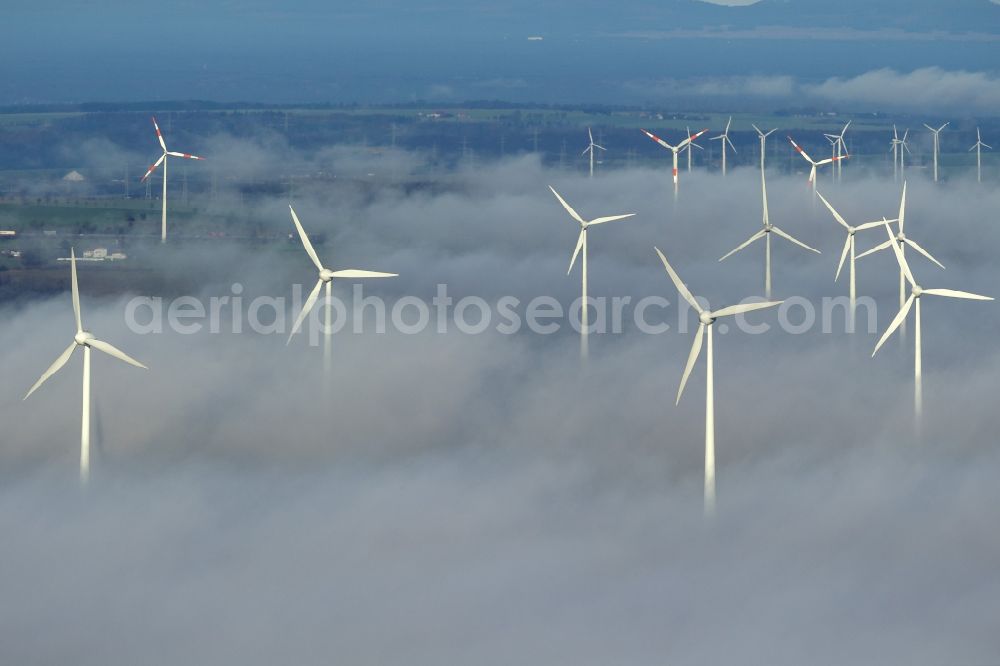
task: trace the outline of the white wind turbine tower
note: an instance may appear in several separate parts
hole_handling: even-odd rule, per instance
[[[940,132],[950,123],[948,122],[936,129],[934,129],[925,123],[924,126],[933,133],[933,170],[934,182],[938,182],[938,163],[940,147]]]
[[[920,245],[905,234],[905,212],[907,183],[904,181],[897,221],[898,225],[898,231],[893,238],[874,247],[858,255],[858,259],[889,248],[898,246],[901,253],[905,255],[905,247],[909,246],[943,269],[946,268]],[[905,301],[905,276],[901,267],[899,282],[899,301],[901,309]]]
[[[779,228],[770,223],[767,198],[766,182],[763,170],[761,174],[763,215],[762,213],[763,228],[754,234],[746,241],[722,257],[718,261],[722,261],[762,238],[765,240],[765,294],[766,298],[771,298],[771,233],[775,234],[805,249],[819,254],[819,251],[799,241]]]
[[[864,223],[855,227],[848,224],[845,220],[823,196],[822,194],[817,192],[820,199],[840,225],[846,229],[847,235],[835,276],[835,283],[838,279],[848,255],[850,255],[849,274],[849,294],[851,319],[853,323],[856,303],[856,255],[855,236],[857,232],[881,226],[886,223],[896,221],[883,219],[878,221]]]
[[[596,218],[588,221],[583,219],[563,198],[553,187],[549,186],[549,188],[563,207],[574,220],[580,224],[580,231],[567,273],[567,275],[571,272],[578,255],[582,254],[582,289],[581,312],[581,356],[586,358],[588,354],[588,284],[587,261],[588,257],[587,244],[587,231],[590,226],[628,218],[634,216],[634,213],[609,216]]]
[[[684,149],[687,145],[695,140],[707,131],[705,128],[692,136],[689,132],[687,137],[676,146],[670,144],[653,134],[644,129],[640,130],[658,144],[672,152],[673,166],[672,174],[675,198],[679,188],[678,165],[678,155],[679,151]]]
[[[396,277],[398,274],[355,269],[345,269],[335,271],[325,268],[319,259],[293,208],[289,205],[292,220],[306,252],[318,271],[318,279],[295,321],[286,345],[290,343],[292,337],[297,332],[305,318],[313,308],[318,298],[321,287],[325,286],[326,305],[324,358],[326,370],[329,370],[330,356],[329,351],[330,347],[329,340],[331,333],[330,307],[333,278],[375,278]]]
[[[177,152],[168,151],[164,139],[154,116],[152,119],[158,140],[163,151],[161,156],[147,171],[139,182],[144,182],[162,163],[163,167],[162,202],[161,233],[161,242],[165,242],[166,238],[167,202],[167,157],[175,157],[196,160],[204,160],[204,158],[189,154]]]
[[[920,304],[922,295],[933,295],[954,298],[977,300],[994,300],[993,298],[967,292],[938,288],[926,289],[917,284],[911,272],[901,248],[898,244],[888,223],[885,224],[889,238],[889,242],[901,270],[910,286],[910,294],[889,326],[878,342],[872,354],[873,358],[878,350],[891,335],[904,321],[915,302],[915,315],[914,398],[915,414],[919,421],[922,411],[922,361],[921,338],[921,315]]]
[[[830,158],[818,161],[813,160],[790,136],[787,137],[794,148],[811,166],[808,180],[815,194],[816,188],[817,167],[833,163],[843,159],[850,158],[849,154],[839,157],[835,156]]]
[[[91,348],[96,349],[139,368],[148,368],[109,343],[99,340],[83,328],[81,314],[75,257],[75,253],[71,247],[71,279],[72,301],[75,319],[76,331],[73,341],[69,346],[49,367],[25,395],[24,401],[49,378],[64,366],[77,348],[83,348],[83,374],[80,463],[80,480],[85,486],[89,478],[90,460],[90,418]]]
[[[977,126],[977,142],[968,151],[976,150],[977,168],[977,182],[982,183],[981,174],[981,148],[986,148],[992,150],[992,147],[982,142],[981,137],[980,130]]]
[[[755,125],[752,125],[758,134],[760,143],[760,156],[761,170],[763,174],[765,166],[766,144],[766,140],[768,136],[777,130],[777,128],[771,130],[765,133]]]
[[[607,149],[594,142],[593,136],[590,128],[588,126],[589,145],[581,154],[581,156],[589,153],[589,177],[593,179],[595,162],[595,155],[594,148],[604,151]]]
[[[727,170],[727,144],[731,147],[734,152],[737,152],[728,135],[731,124],[732,118],[730,117],[723,133],[718,136],[710,138],[709,140],[720,140],[722,156],[722,172],[723,176],[726,176]]]
[[[658,248],[654,248],[676,288],[685,301],[699,314],[699,324],[678,390],[675,405],[679,403],[684,388],[702,348],[703,338],[707,337],[705,439],[704,505],[706,514],[710,516],[714,513],[716,501],[715,482],[714,394],[713,324],[720,317],[731,316],[778,305],[783,301],[773,301],[734,305],[715,311],[709,311],[702,308],[668,262],[665,256]]]
[[[687,170],[689,174],[692,170],[692,148],[696,148],[700,150],[703,150],[702,146],[701,146],[692,140],[684,149],[687,155]],[[691,135],[689,126],[685,128],[689,137]]]

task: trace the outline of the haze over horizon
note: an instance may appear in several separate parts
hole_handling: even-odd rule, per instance
[[[487,99],[552,103],[655,103],[658,96],[642,92],[667,79],[684,87],[705,80],[787,77],[799,84],[818,85],[834,77],[850,79],[886,67],[902,75],[933,66],[950,73],[971,73],[996,81],[994,52],[1000,36],[1000,7],[986,0],[929,0],[875,3],[852,0],[833,9],[817,0],[765,0],[750,6],[727,7],[691,0],[626,2],[609,14],[601,3],[515,2],[499,6],[451,1],[428,7],[390,1],[362,6],[304,1],[292,7],[263,0],[248,2],[175,3],[169,10],[155,5],[114,0],[84,7],[68,2],[15,2],[5,8],[5,38],[0,45],[0,104],[100,101],[205,99],[218,101],[371,103]],[[784,94],[781,102],[795,102],[794,95]]]

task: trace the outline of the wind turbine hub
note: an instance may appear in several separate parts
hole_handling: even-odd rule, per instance
[[[766,233],[771,233],[772,229],[772,225],[769,224],[765,226],[764,231]]]
[[[710,312],[701,312],[699,315],[699,319],[700,323],[707,326],[712,324],[716,320],[712,316]]]
[[[857,230],[855,227],[851,226],[848,227],[849,236],[853,236],[856,234]]]
[[[86,346],[88,342],[95,338],[92,334],[86,331],[81,331],[75,334],[74,340],[77,345],[82,346]]]
[[[896,239],[900,242],[905,242],[906,238],[905,234],[901,231],[896,235]]]
[[[911,290],[914,296],[915,297],[919,298],[923,292],[922,288],[918,285],[914,285]]]
[[[333,279],[333,271],[325,268],[319,272],[319,277],[324,283],[329,282]]]

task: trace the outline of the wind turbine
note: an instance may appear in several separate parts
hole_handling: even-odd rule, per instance
[[[915,343],[914,370],[915,374],[914,397],[915,414],[918,420],[922,412],[922,365],[920,304],[922,295],[933,295],[954,298],[977,300],[995,300],[991,297],[966,292],[939,288],[925,289],[918,285],[911,272],[901,248],[897,243],[890,227],[886,222],[886,229],[889,237],[889,241],[900,268],[910,286],[910,294],[889,326],[878,342],[872,354],[873,358],[878,350],[891,335],[904,321],[915,302]]]
[[[732,118],[730,117],[723,133],[718,136],[710,138],[709,140],[720,140],[722,155],[722,172],[723,176],[726,176],[727,170],[727,153],[726,148],[727,144],[733,149],[734,153],[737,152],[728,135],[731,124]]]
[[[808,181],[811,185],[814,194],[816,190],[816,183],[817,167],[836,162],[840,160],[850,158],[849,153],[841,157],[834,156],[830,158],[818,161],[813,160],[789,135],[788,140],[795,149],[811,166]]]
[[[677,145],[673,146],[657,136],[644,129],[640,130],[651,139],[672,152],[673,164],[673,169],[672,173],[674,188],[674,192],[676,197],[679,187],[678,168],[678,152],[703,134],[709,130],[705,129],[701,130],[692,136],[689,132],[687,137]]]
[[[844,139],[846,132],[852,121],[848,121],[842,130],[839,134],[823,134],[832,144],[833,152],[832,156],[838,161],[835,166],[836,174],[836,179],[840,182],[842,175],[842,165],[840,161],[847,152],[846,146]]]
[[[168,151],[164,139],[154,116],[152,120],[156,133],[159,142],[163,151],[161,156],[147,171],[139,182],[144,182],[162,163],[163,167],[162,204],[161,233],[161,242],[166,242],[167,198],[167,157],[176,157],[195,160],[204,160],[204,158],[189,154],[177,152]]]
[[[563,198],[553,187],[548,186],[559,202],[572,218],[580,224],[580,231],[567,273],[567,275],[571,272],[578,255],[582,252],[581,347],[581,356],[586,358],[588,354],[588,303],[587,260],[588,256],[587,247],[587,231],[590,226],[628,218],[634,216],[633,213],[601,217],[588,221],[583,219]]]
[[[72,343],[48,368],[25,395],[24,401],[47,380],[65,365],[77,348],[83,348],[82,418],[81,423],[80,476],[81,484],[86,485],[89,478],[90,458],[90,414],[91,348],[96,349],[139,368],[148,369],[147,367],[110,344],[95,338],[93,334],[83,328],[81,315],[75,253],[71,247],[71,279],[72,301],[76,327],[76,332]]]
[[[858,255],[858,259],[897,245],[900,252],[905,255],[905,247],[908,245],[941,268],[946,268],[927,251],[915,241],[905,235],[905,228],[906,180],[904,182],[898,216],[898,232],[893,238],[874,247]],[[901,268],[899,282],[899,300],[901,309],[905,301],[905,275]]]
[[[904,142],[899,138],[897,126],[893,123],[893,136],[890,142],[890,149],[893,156],[894,178],[894,182],[898,182],[898,169],[900,153],[902,149],[900,145]]]
[[[857,232],[881,226],[885,223],[895,221],[883,219],[878,221],[868,222],[855,226],[849,225],[845,220],[823,196],[822,194],[817,192],[820,199],[840,225],[846,229],[847,235],[835,276],[835,283],[838,279],[848,255],[850,255],[849,274],[849,289],[850,309],[852,320],[855,311],[856,297],[856,278],[855,265],[856,257],[855,236]]]
[[[324,267],[317,255],[293,208],[289,205],[291,217],[306,252],[318,271],[318,280],[303,306],[293,326],[286,345],[290,343],[292,337],[298,330],[304,319],[313,308],[319,295],[320,290],[325,284],[327,309],[326,314],[326,326],[325,335],[330,336],[330,307],[333,278],[375,278],[396,277],[398,274],[355,269],[346,269],[334,271]]]
[[[933,168],[934,182],[938,182],[938,162],[940,146],[940,132],[950,123],[948,122],[936,129],[934,129],[925,123],[924,126],[933,133]]]
[[[700,150],[704,150],[701,146],[694,141],[691,141],[684,149],[687,155],[687,170],[689,174],[692,170],[692,148],[697,148]],[[686,129],[688,135],[690,136],[690,129],[688,126]]]
[[[589,145],[581,154],[581,156],[589,153],[589,177],[593,179],[595,162],[595,156],[594,149],[596,148],[605,151],[607,149],[594,142],[592,133],[590,128],[588,126]]]
[[[765,177],[762,170],[761,175],[763,215],[763,228],[754,234],[746,241],[719,259],[720,262],[750,245],[763,237],[765,241],[765,294],[766,298],[771,298],[771,234],[773,233],[807,250],[818,253],[819,251],[799,241],[779,228],[769,222],[769,217]]]
[[[909,149],[907,140],[908,136],[908,127],[904,132],[903,136],[899,143],[900,152],[899,153],[900,176],[905,182],[905,154],[912,153]]]
[[[981,175],[981,148],[986,148],[992,150],[992,147],[982,142],[981,137],[980,130],[977,126],[977,142],[968,151],[976,150],[977,168],[977,180],[980,184],[982,182]]]
[[[777,128],[771,130],[765,133],[755,125],[752,125],[759,135],[760,147],[760,154],[761,169],[763,174],[765,166],[766,144],[766,140],[768,136],[777,130]]]
[[[707,330],[705,440],[704,508],[707,515],[714,514],[716,497],[715,486],[714,390],[714,364],[712,331],[714,322],[720,317],[731,316],[778,305],[783,301],[772,301],[734,305],[715,311],[708,311],[701,307],[673,269],[664,255],[659,249],[654,247],[673,283],[684,300],[699,314],[699,327],[694,339],[678,390],[675,403],[678,404],[693,367],[699,356]]]

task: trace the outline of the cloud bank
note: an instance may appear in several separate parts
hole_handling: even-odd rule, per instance
[[[1000,79],[989,71],[947,70],[937,67],[926,67],[907,72],[886,68],[873,70],[851,77],[834,77],[818,82],[810,82],[783,75],[756,75],[737,77],[713,77],[692,80],[664,79],[653,81],[634,81],[624,84],[630,94],[644,94],[650,99],[674,97],[728,99],[754,98],[771,102],[803,106],[812,104],[837,109],[976,113],[993,115],[1000,101]]]
[[[0,311],[0,417],[5,425],[0,460],[0,584],[8,599],[0,608],[0,657],[12,663],[331,663],[627,664],[744,661],[778,663],[983,663],[997,653],[999,535],[992,528],[1000,495],[994,388],[1000,361],[993,334],[1000,322],[996,304],[935,300],[924,305],[925,420],[922,440],[912,434],[911,349],[894,343],[872,360],[875,335],[727,333],[716,340],[720,512],[711,526],[701,516],[704,365],[699,364],[679,408],[671,405],[694,328],[681,334],[673,307],[663,314],[673,328],[663,335],[594,336],[589,365],[580,366],[575,335],[343,334],[334,338],[332,377],[324,383],[320,350],[279,337],[246,334],[132,335],[122,321],[127,295],[105,299],[88,292],[88,270],[80,271],[87,327],[151,366],[148,373],[95,357],[95,437],[100,443],[90,492],[82,496],[76,484],[80,364],[75,360],[26,402],[20,397],[73,334],[67,294]],[[759,228],[759,172],[682,174],[681,198],[672,204],[666,168],[609,172],[592,181],[522,157],[460,169],[439,189],[385,188],[375,193],[350,182],[298,191],[295,206],[309,232],[328,236],[317,252],[330,262],[397,271],[401,277],[365,287],[381,297],[430,296],[441,281],[459,295],[576,298],[579,274],[565,275],[577,230],[544,186],[552,183],[585,217],[635,211],[636,218],[595,228],[589,239],[592,294],[678,297],[651,249],[660,246],[695,293],[721,306],[761,292],[762,247],[720,263],[716,259]],[[918,279],[929,285],[991,293],[998,283],[993,253],[1000,235],[989,223],[1000,193],[957,179],[940,189],[915,174],[910,180],[907,231],[949,268],[912,260]],[[775,287],[778,297],[846,294],[832,279],[844,234],[796,176],[769,175],[770,220],[823,252],[820,256],[775,242]],[[316,273],[300,248],[294,245],[165,248],[149,267],[166,275],[183,270],[203,297],[244,285],[243,296],[289,294],[293,282],[311,283]],[[877,173],[855,174],[849,164],[842,187],[821,178],[821,189],[851,223],[894,213],[900,190]],[[880,332],[895,312],[897,272],[889,255],[859,261],[859,291],[880,303]],[[262,142],[216,137],[216,162],[256,165]],[[255,206],[276,230],[291,230],[285,197],[273,196]],[[351,161],[352,149],[332,149],[288,156],[309,170],[328,158]],[[882,240],[872,232],[858,246]]]

